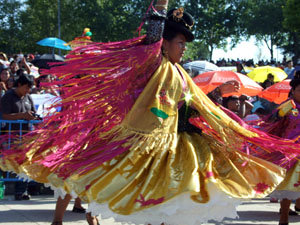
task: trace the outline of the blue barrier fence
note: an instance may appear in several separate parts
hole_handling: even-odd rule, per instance
[[[33,130],[34,128],[34,126],[32,125],[37,124],[42,122],[39,120],[30,120],[32,121],[24,120],[0,120],[0,134],[2,134],[4,132],[8,135],[7,143],[1,143],[0,149],[1,148],[5,150],[9,150],[11,146],[12,138],[11,140],[12,134],[12,133],[16,134],[17,131],[18,133],[18,137],[21,141],[22,139],[22,135],[24,134],[24,130],[21,128],[25,126],[23,125],[28,125],[29,130]],[[11,176],[11,173],[7,172],[5,172],[3,178],[0,178],[0,181],[11,181],[9,182],[16,181],[22,181],[22,180]],[[20,128],[19,131],[12,130],[12,126],[13,124],[17,124]],[[5,132],[3,129],[3,128],[5,125],[6,129]],[[1,155],[0,153],[0,157],[2,157]],[[25,131],[28,132],[28,130]]]

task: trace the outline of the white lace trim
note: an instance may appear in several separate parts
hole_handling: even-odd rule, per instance
[[[50,187],[54,192],[54,198],[58,199],[60,196],[63,200],[64,199],[66,194],[67,194],[67,192],[61,188],[57,188],[53,186],[53,185],[49,183],[45,183],[44,186],[46,187]],[[77,194],[76,193],[72,191],[70,194],[71,194],[72,198],[77,198]]]
[[[17,176],[18,178],[23,180],[25,182],[29,182],[34,181],[25,174],[23,173],[19,173],[21,174],[17,174]]]
[[[108,204],[98,204],[94,202],[90,203],[87,211],[92,213],[92,215],[96,215],[100,214],[100,219],[107,219],[113,217],[115,222],[120,222],[123,224],[131,223],[136,224],[161,224],[163,221],[165,224],[180,225],[197,225],[208,222],[209,220],[222,221],[225,217],[230,218],[237,218],[236,207],[243,202],[239,199],[235,199],[230,197],[220,190],[211,182],[208,186],[211,198],[209,202],[204,204],[197,203],[191,200],[189,193],[184,193],[165,203],[130,215],[120,215],[113,212],[108,208]]]
[[[270,194],[271,199],[272,198],[276,198],[280,200],[286,198],[291,200],[295,200],[299,198],[300,198],[300,192],[284,190],[276,190]]]

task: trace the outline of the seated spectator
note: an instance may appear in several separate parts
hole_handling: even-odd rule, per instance
[[[252,108],[253,110],[254,106],[250,101],[250,97],[246,95],[243,94],[239,97],[241,105],[240,116],[241,118],[245,118],[246,116],[251,114],[252,112]]]
[[[238,96],[233,95],[223,99],[223,106],[233,112],[238,115],[240,110],[241,104],[240,100]]]
[[[224,98],[223,105],[226,108],[233,112],[241,118],[243,118],[250,114],[253,107],[253,105],[248,101],[249,97],[245,95],[241,95],[240,97],[234,95],[226,98]]]
[[[35,113],[35,109],[33,101],[29,94],[31,88],[33,84],[33,79],[29,76],[23,73],[16,82],[16,88],[8,90],[5,94],[1,99],[1,108],[2,116],[4,120],[32,120],[36,119]],[[23,182],[17,182],[15,188],[15,200],[28,200],[31,198],[27,193],[28,184]],[[19,124],[11,124],[11,132],[18,132],[21,128]],[[24,124],[22,127],[23,133],[29,130],[28,124]],[[2,131],[8,131],[8,125],[6,125]]]
[[[260,107],[259,108],[258,107],[254,113],[260,118],[262,118],[266,116],[267,114],[268,116],[268,113],[264,108]]]
[[[253,121],[255,121],[260,120],[260,116],[258,115],[257,110],[255,113],[247,115],[243,120],[244,121],[248,123],[248,124],[252,122]],[[263,108],[258,108],[261,109]]]
[[[263,82],[261,86],[265,89],[273,85],[274,83],[274,75],[270,73],[267,75],[267,79]]]
[[[1,110],[3,119],[8,120],[31,120],[35,119],[35,109],[33,101],[29,94],[31,88],[33,84],[33,79],[28,75],[24,74],[18,78],[15,84],[16,88],[11,89],[5,93],[1,100]],[[18,130],[20,129],[19,125],[12,125],[12,130]],[[24,125],[22,128],[25,132],[28,131],[28,126]]]
[[[261,124],[261,119],[262,119],[267,115],[268,115],[266,110],[264,108],[260,107],[256,109],[254,113],[248,115],[243,119],[247,124],[251,125],[256,128],[259,128],[260,122]]]

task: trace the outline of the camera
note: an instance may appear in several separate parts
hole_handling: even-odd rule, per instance
[[[40,115],[36,113],[32,113],[33,116],[38,120],[43,120],[43,119]]]

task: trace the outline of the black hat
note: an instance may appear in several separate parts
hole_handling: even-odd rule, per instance
[[[193,24],[194,26],[194,21],[192,16],[188,13],[186,11],[185,13],[183,8],[180,8],[176,9],[172,9],[168,11],[167,16],[165,23],[165,30],[174,30],[178,32],[183,34],[186,38],[187,42],[190,42],[194,40],[194,36],[191,31]]]

